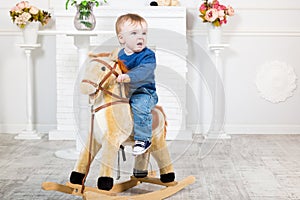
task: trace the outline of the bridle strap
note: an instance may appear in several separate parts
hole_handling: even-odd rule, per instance
[[[108,68],[108,70],[109,68],[111,72],[114,73],[115,76],[117,76],[120,74],[115,71],[116,67],[116,64],[119,63],[115,61],[115,65],[113,67],[111,66],[106,62],[100,59],[97,59],[95,58],[93,59],[89,62],[94,62],[92,61],[98,62],[102,64]]]
[[[95,113],[93,112],[94,108],[93,110],[93,105],[91,105],[91,112],[90,127],[89,132],[90,130],[89,137],[89,147],[88,152],[89,150],[88,157],[88,162],[86,168],[86,172],[82,181],[81,195],[82,193],[83,195],[85,188],[85,182],[89,172],[92,158],[92,153],[93,141],[94,135],[93,137],[94,131],[94,121]]]
[[[85,79],[84,78],[81,82],[83,83],[87,83],[92,85],[93,87],[97,88],[98,86],[98,84],[92,81]]]
[[[114,74],[117,78],[119,75],[120,74],[115,71],[117,64],[117,63],[116,61],[114,65],[112,68],[109,64],[110,68],[109,67],[110,71],[110,72],[106,74],[99,84],[99,87],[103,87],[102,86],[111,75]]]
[[[109,91],[102,87],[102,86],[109,77],[113,74],[117,77],[118,77],[119,73],[115,71],[117,66],[118,62],[115,62],[114,66],[112,67],[106,62],[99,59],[92,59],[91,62],[94,61],[98,62],[102,64],[107,67],[110,71],[101,81],[99,85],[96,83],[92,81],[84,79],[82,82],[88,83],[97,88],[95,93],[94,93],[90,95],[90,99],[97,94],[100,90],[109,95],[113,97],[118,99],[117,101],[109,102],[98,107],[94,109],[94,102],[91,106],[90,136],[89,146],[88,163],[86,167],[86,172],[84,177],[82,181],[82,185],[81,192],[83,195],[85,188],[85,182],[90,168],[92,157],[93,136],[94,128],[95,113],[102,109],[106,108],[110,106],[122,103],[129,103],[129,100],[113,93]]]
[[[117,78],[119,75],[119,73],[115,71],[118,63],[116,60],[113,66],[110,65],[106,62],[100,59],[94,58],[96,59],[92,59],[91,62],[95,61],[100,63],[107,67],[110,71],[110,72],[106,74],[102,80],[100,81],[99,85],[96,83],[88,80],[84,80],[81,82],[85,82],[90,84],[96,88],[97,88],[94,94],[92,95],[95,95],[100,91],[111,96],[112,97],[118,99],[117,101],[109,102],[100,106],[95,109],[94,108],[94,112],[98,112],[100,110],[116,104],[123,103],[129,103],[129,100],[126,98],[124,98],[121,96],[113,93],[104,88],[103,89],[103,85],[112,74],[116,76]]]
[[[98,107],[93,110],[94,114],[95,113],[101,110],[110,106],[118,104],[129,103],[129,101],[127,100],[119,100],[117,101],[109,102]]]

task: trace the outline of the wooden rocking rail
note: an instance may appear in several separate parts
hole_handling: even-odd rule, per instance
[[[177,181],[166,183],[161,182],[160,179],[151,177],[140,178],[136,178],[132,176],[130,180],[120,183],[114,185],[110,191],[100,190],[96,188],[92,187],[85,187],[82,195],[81,190],[82,186],[80,185],[68,183],[64,185],[52,182],[44,182],[41,187],[45,190],[52,190],[83,197],[86,200],[95,200],[100,198],[106,200],[124,200],[128,199],[133,200],[143,200],[147,199],[158,200],[166,198],[176,193],[191,184],[195,183],[195,177],[189,176],[182,180],[177,182]],[[117,196],[117,194],[125,191],[139,184],[144,183],[142,182],[149,183],[164,186],[166,187],[160,190],[138,195],[128,196]]]

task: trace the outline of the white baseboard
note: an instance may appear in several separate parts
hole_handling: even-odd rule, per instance
[[[275,125],[225,125],[224,130],[227,134],[272,134],[300,134],[300,125],[279,125],[273,124]]]
[[[225,133],[228,135],[241,134],[300,134],[300,125],[287,125],[267,124],[263,125],[251,124],[245,124],[235,125],[229,124],[224,126],[223,131]],[[210,125],[204,124],[200,124],[196,125],[191,125],[187,126],[193,131],[193,134],[201,134],[206,135],[209,129]]]
[[[193,134],[191,130],[187,129],[185,130],[167,130],[166,139],[167,140],[173,140],[188,141],[192,141],[193,139]]]
[[[25,130],[27,125],[25,124],[0,124],[0,133],[13,134],[18,134]],[[56,124],[34,124],[34,127],[38,133],[48,133],[50,129],[51,130],[52,130],[56,128]]]
[[[49,140],[76,140],[76,132],[67,131],[63,131],[54,129],[54,130],[49,131]]]

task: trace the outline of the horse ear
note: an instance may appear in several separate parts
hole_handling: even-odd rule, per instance
[[[117,62],[118,61],[118,57],[119,51],[122,49],[118,48],[115,48],[110,54],[109,56],[110,60],[115,61],[113,62]]]
[[[98,53],[96,54],[92,52],[89,52],[88,55],[90,58],[105,57],[107,57],[111,55],[111,53],[104,53],[106,52],[102,53]]]

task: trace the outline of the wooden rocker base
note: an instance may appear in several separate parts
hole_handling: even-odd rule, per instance
[[[42,189],[47,190],[52,190],[83,197],[86,200],[95,200],[100,198],[106,200],[116,200],[114,199],[120,200],[124,200],[128,199],[133,200],[142,200],[149,199],[158,200],[166,198],[176,193],[191,184],[195,183],[195,177],[189,176],[184,179],[180,181],[176,181],[168,183],[164,183],[159,180],[161,179],[151,177],[139,178],[131,177],[130,180],[120,183],[114,185],[110,191],[100,190],[96,188],[92,187],[85,187],[83,194],[82,195],[81,190],[82,186],[80,185],[68,183],[64,185],[52,182],[44,182],[42,185]],[[148,183],[164,186],[166,187],[160,190],[138,195],[128,196],[117,196],[117,194],[125,191],[143,182]]]

